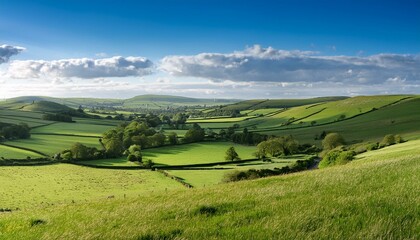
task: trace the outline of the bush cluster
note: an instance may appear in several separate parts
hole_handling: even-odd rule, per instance
[[[353,151],[331,150],[325,155],[319,164],[319,168],[324,168],[329,166],[338,165],[342,165],[347,163],[354,159],[354,156],[357,154]]]

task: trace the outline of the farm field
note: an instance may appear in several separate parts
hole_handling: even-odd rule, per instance
[[[25,159],[28,157],[34,158],[38,158],[43,157],[42,155],[29,151],[21,149],[11,147],[3,145],[0,144],[0,158],[2,157],[6,159]]]
[[[226,174],[233,171],[245,171],[251,169],[269,169],[280,168],[291,165],[298,159],[275,159],[270,162],[263,162],[260,160],[253,161],[242,163],[235,163],[224,165],[216,165],[209,167],[201,167],[197,169],[181,170],[166,170],[172,175],[181,178],[186,182],[190,184],[195,187],[206,187],[217,184],[221,184],[224,176]]]
[[[91,147],[102,148],[99,142],[99,138],[91,137],[77,137],[73,136],[51,135],[34,135],[29,139],[25,139],[10,141],[7,142],[7,144],[18,147],[21,147],[36,150],[48,155],[51,156],[66,149],[69,149],[74,143],[78,142]]]
[[[67,164],[56,164],[47,166],[15,167],[0,167],[0,181],[3,185],[0,189],[0,204],[1,208],[16,208],[27,209],[27,211],[37,206],[42,207],[63,203],[69,204],[73,201],[79,204],[85,202],[102,200],[106,201],[109,196],[119,199],[126,197],[142,196],[161,191],[180,189],[184,188],[182,185],[158,173],[147,170],[116,170],[98,169]]]
[[[418,201],[419,184],[415,184],[420,173],[420,153],[418,139],[360,155],[358,159],[346,165],[250,181],[212,186],[189,191],[147,194],[134,198],[123,199],[119,197],[114,199],[93,201],[88,204],[81,201],[74,204],[31,208],[31,211],[25,209],[0,216],[3,236],[10,239],[51,238],[59,237],[72,238],[144,238],[148,236],[159,239],[165,236],[202,238],[214,238],[235,239],[239,235],[262,239],[270,239],[280,235],[286,238],[315,238],[329,239],[333,238],[394,239],[412,239],[418,235],[419,213],[414,207]],[[204,205],[216,210],[215,214],[199,214]],[[38,218],[46,223],[31,228],[30,221]],[[106,231],[112,227],[114,231]]]
[[[59,122],[46,126],[36,128],[31,131],[32,134],[62,134],[71,135],[90,136],[99,137],[106,131],[112,128],[112,126],[83,123],[68,123]],[[96,120],[99,121],[101,120]]]
[[[224,162],[225,152],[230,146],[234,146],[241,159],[251,159],[256,157],[252,156],[256,149],[254,146],[246,146],[225,142],[205,142],[201,143],[196,143],[173,146],[167,146],[158,148],[146,149],[143,152],[143,158],[153,160],[156,164],[169,165],[177,165],[198,164],[203,163]]]
[[[111,159],[103,159],[95,160],[79,161],[80,163],[85,164],[96,166],[109,166],[114,167],[125,166],[123,167],[139,166],[139,165],[129,161],[127,161],[127,157],[123,156],[123,157]]]

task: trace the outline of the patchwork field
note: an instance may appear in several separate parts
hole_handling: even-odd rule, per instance
[[[214,186],[187,191],[169,191],[164,193],[144,194],[134,198],[102,199],[108,194],[116,194],[111,190],[104,195],[98,194],[98,201],[84,203],[81,199],[74,204],[38,207],[0,215],[0,226],[2,237],[10,239],[56,238],[77,239],[108,239],[112,238],[145,239],[179,238],[210,239],[214,238],[235,239],[250,237],[257,239],[273,239],[279,236],[289,239],[317,238],[322,239],[347,239],[351,238],[372,239],[415,239],[419,234],[419,225],[420,213],[416,207],[419,201],[419,191],[420,159],[419,140],[396,145],[360,155],[358,159],[346,165],[270,178]],[[101,189],[110,185],[100,182]],[[36,219],[41,224],[30,226]],[[108,178],[114,179],[110,174]]]

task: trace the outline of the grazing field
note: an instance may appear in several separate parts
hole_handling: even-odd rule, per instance
[[[36,134],[62,134],[71,135],[90,136],[94,136],[99,137],[106,131],[114,127],[113,126],[103,125],[90,124],[75,122],[77,123],[65,123],[61,122],[59,123],[55,123],[50,125],[37,128],[32,130],[31,133]]]
[[[222,183],[223,178],[225,174],[234,171],[245,171],[251,169],[269,169],[280,168],[292,165],[297,159],[275,159],[271,162],[264,162],[260,160],[252,161],[243,163],[239,163],[223,165],[217,165],[209,167],[205,167],[196,169],[182,170],[168,170],[169,174],[182,178],[186,182],[190,184],[195,187],[204,187]]]
[[[78,203],[101,199],[105,201],[109,195],[120,199],[124,197],[143,196],[155,192],[184,188],[182,185],[158,173],[147,170],[116,170],[98,169],[67,164],[55,164],[57,165],[24,167],[0,167],[0,181],[2,185],[0,189],[0,208],[21,208],[29,210],[38,205],[44,206],[61,203],[72,203],[72,201]]]
[[[7,144],[18,147],[33,149],[39,151],[43,153],[51,156],[66,149],[69,149],[74,143],[78,142],[91,147],[95,147],[99,149],[102,147],[99,142],[99,138],[89,137],[76,137],[72,136],[50,135],[34,135],[29,139],[25,139],[10,141],[7,142]]]
[[[257,149],[253,146],[246,146],[235,144],[228,142],[205,142],[201,143],[196,143],[179,145],[148,149],[143,150],[143,158],[153,160],[156,164],[169,165],[176,165],[197,164],[204,163],[221,162],[225,161],[225,152],[230,146],[234,146],[241,159],[249,159],[256,158],[252,155]]]
[[[130,166],[128,167],[135,166],[139,166],[138,164],[128,161],[127,162],[127,157],[123,157],[111,159],[89,160],[87,161],[79,161],[80,163],[85,164],[97,166],[109,166],[118,167],[123,166],[125,167]]]
[[[309,127],[306,128],[269,130],[266,131],[256,130],[262,133],[278,135],[286,135],[291,134],[295,137],[302,143],[304,142],[313,143],[320,145],[320,140],[314,140],[315,136],[321,134],[322,131],[333,132],[340,132],[346,140],[351,143],[366,141],[379,141],[387,134],[401,134],[404,138],[413,139],[420,137],[419,121],[420,123],[420,98],[417,98],[405,100],[394,105],[383,108],[377,110],[348,120],[340,121],[325,125]]]
[[[361,155],[358,159],[346,165],[268,178],[221,185],[181,192],[158,193],[151,196],[144,194],[136,198],[103,200],[86,204],[81,202],[64,206],[51,206],[18,211],[0,215],[0,224],[3,237],[9,239],[59,238],[74,239],[113,239],[117,238],[134,239],[161,239],[175,238],[212,239],[216,238],[231,239],[276,239],[279,235],[286,239],[306,239],[311,238],[326,239],[416,239],[419,235],[420,213],[417,208],[419,200],[420,149],[417,147],[420,141],[411,141]],[[37,219],[40,224],[32,224]]]
[[[11,147],[3,145],[0,145],[0,158],[11,159],[25,159],[28,157],[34,158],[38,158],[43,157],[42,155],[29,151],[21,149]]]
[[[210,118],[204,118],[188,119],[187,123],[233,123],[246,120],[249,119],[255,118],[257,116],[245,116],[243,117],[231,117],[233,118],[228,117]]]

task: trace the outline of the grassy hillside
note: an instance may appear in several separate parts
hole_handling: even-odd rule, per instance
[[[351,119],[335,122],[329,124],[310,127],[305,127],[293,129],[280,129],[256,130],[266,134],[285,135],[291,134],[302,142],[321,143],[314,140],[315,135],[319,135],[322,131],[333,132],[338,132],[342,134],[346,140],[350,142],[371,141],[379,141],[385,134],[401,134],[406,138],[417,138],[420,134],[419,121],[420,123],[420,98],[418,97],[400,102],[394,105],[379,109],[356,117]]]
[[[143,157],[145,158],[152,159],[155,163],[159,164],[168,165],[177,165],[196,164],[218,162],[222,162],[226,160],[224,159],[226,150],[231,146],[234,146],[240,158],[244,159],[248,159],[255,158],[253,154],[257,149],[253,146],[247,146],[236,144],[229,142],[208,142],[206,143],[198,143],[164,147],[159,148],[145,149],[143,152]]]
[[[74,201],[78,203],[101,199],[107,199],[108,196],[114,196],[118,198],[128,197],[132,197],[149,194],[155,192],[177,189],[183,189],[182,185],[165,177],[160,174],[143,170],[139,171],[127,170],[107,170],[84,167],[67,164],[58,164],[49,166],[15,167],[0,167],[0,181],[3,185],[0,189],[0,208],[20,208],[28,210],[35,206],[46,206],[61,203],[70,203]],[[3,232],[0,226],[0,233]],[[2,218],[0,211],[0,219]]]
[[[361,155],[354,161],[346,165],[270,178],[247,181],[187,191],[171,191],[136,197],[107,199],[91,203],[78,202],[74,204],[54,206],[17,211],[0,215],[0,230],[3,239],[53,239],[57,238],[74,239],[213,239],[279,239],[325,239],[416,239],[420,234],[419,188],[420,162],[420,141],[412,141]]]
[[[342,100],[348,97],[343,97],[339,96],[337,97],[323,97],[303,99],[259,99],[242,101],[240,102],[223,107],[222,109],[227,110],[239,110],[239,111],[251,109],[274,108],[287,108],[311,104],[324,102]]]
[[[22,110],[28,111],[43,112],[66,112],[75,110],[69,107],[58,103],[47,101],[38,101],[40,102],[35,102],[27,105],[22,108]]]
[[[90,98],[59,98],[40,96],[27,96],[8,99],[5,101],[0,101],[0,108],[8,108],[17,109],[32,103],[34,102],[47,101],[65,105],[74,108],[78,108],[80,105],[88,107],[96,106],[97,107],[133,108],[146,107],[153,109],[156,109],[171,106],[180,106],[203,105],[211,106],[231,104],[239,101],[240,100],[228,99],[203,99],[182,97],[178,96],[162,95],[140,95],[135,97],[127,99],[112,99]]]

